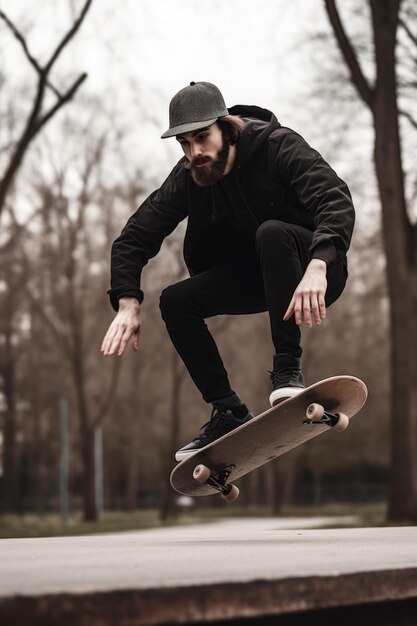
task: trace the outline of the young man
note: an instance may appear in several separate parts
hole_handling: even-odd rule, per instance
[[[163,290],[160,301],[161,312],[171,339],[205,401],[213,405],[212,416],[201,434],[177,452],[176,459],[181,460],[254,416],[230,386],[227,374],[213,338],[203,320],[212,316],[224,314],[245,314],[268,311],[274,348],[270,405],[301,392],[305,385],[301,369],[300,325],[319,325],[326,315],[326,308],[341,295],[347,279],[347,254],[354,224],[354,209],[348,188],[321,156],[295,132],[282,126],[270,111],[254,106],[236,106],[228,110],[217,86],[204,82],[193,82],[174,96],[170,104],[170,127],[161,138],[175,137],[185,153],[161,187],[150,195],[129,220],[112,247],[111,287],[109,293],[112,306],[118,312],[102,342],[103,355],[123,354],[129,342],[138,350],[140,326],[140,308],[143,298],[140,282],[141,270],[159,251],[163,241],[184,218],[188,218],[183,254],[191,277]]]

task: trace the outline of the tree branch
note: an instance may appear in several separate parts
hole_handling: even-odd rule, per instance
[[[79,87],[85,80],[87,77],[87,73],[82,73],[72,86],[65,94],[61,95],[59,99],[55,105],[39,119],[32,133],[31,138],[33,138],[37,133],[49,120],[63,105],[70,101]]]
[[[417,130],[417,120],[415,120],[409,112],[399,109],[399,114],[406,118],[413,127]]]
[[[399,20],[399,24],[404,30],[413,44],[417,47],[417,37],[411,30],[406,22],[400,17]]]
[[[357,90],[360,96],[367,106],[372,110],[373,106],[373,91],[363,73],[356,54],[344,28],[337,8],[335,4],[335,0],[324,0],[327,13],[340,49],[343,56],[350,71],[351,79]]]
[[[39,74],[43,72],[36,60],[31,54],[29,50],[25,40],[23,36],[14,25],[10,19],[6,16],[4,12],[0,9],[0,18],[3,19],[17,40],[18,40],[22,47],[26,56],[30,62]]]
[[[9,18],[5,14],[4,12],[0,10],[0,18],[4,20],[7,25],[21,45],[27,58],[38,74],[38,75],[42,76],[44,73],[44,71],[30,52],[26,42],[23,36]],[[60,92],[47,80],[45,80],[46,85],[50,88],[59,99],[61,96]]]
[[[87,0],[78,18],[74,23],[72,27],[64,37],[57,47],[43,70],[48,74],[62,51],[67,44],[72,38],[80,27],[84,19],[86,14],[91,6],[92,0]]]
[[[10,205],[6,205],[6,209],[10,217],[12,225],[9,238],[0,246],[0,254],[7,253],[15,248],[18,241],[21,235],[25,233],[25,226],[21,225],[16,219],[14,207]]]
[[[44,305],[32,292],[29,287],[26,292],[29,301],[32,305],[41,318],[46,324],[51,331],[56,340],[61,344],[64,351],[68,353],[72,351],[72,346],[64,330],[57,325],[53,318],[48,315],[45,309]]]
[[[37,92],[33,104],[25,126],[19,139],[16,143],[16,148],[11,157],[3,177],[0,181],[0,212],[2,211],[4,204],[7,192],[22,161],[27,148],[34,135],[33,129],[36,125],[36,121],[42,106],[45,88],[45,77],[40,73]]]
[[[116,398],[116,394],[122,365],[120,359],[114,358],[112,368],[110,383],[107,388],[107,392],[99,405],[95,414],[92,419],[92,427],[94,428],[100,425],[110,410]]]
[[[93,0],[87,0],[78,18],[59,44],[44,68],[41,67],[31,54],[24,38],[4,13],[0,10],[0,16],[6,23],[21,44],[29,61],[37,71],[39,78],[38,87],[31,110],[28,116],[26,124],[19,139],[16,143],[16,148],[11,156],[10,161],[0,182],[0,214],[3,208],[7,193],[21,164],[29,144],[39,131],[64,104],[71,100],[78,88],[87,76],[84,72],[75,82],[66,93],[62,94],[48,82],[48,75],[55,62],[64,48],[79,29]],[[58,99],[55,105],[48,111],[41,116],[42,105],[46,86],[53,90]]]

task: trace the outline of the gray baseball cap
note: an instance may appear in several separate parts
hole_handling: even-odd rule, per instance
[[[160,138],[167,138],[186,133],[210,126],[220,117],[228,115],[228,111],[225,104],[223,97],[220,91],[214,84],[206,82],[191,82],[190,85],[179,91],[171,100],[169,110],[169,128]]]

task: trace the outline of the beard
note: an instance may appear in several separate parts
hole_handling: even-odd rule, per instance
[[[216,157],[214,158],[208,156],[196,158],[188,164],[193,179],[196,184],[200,186],[208,186],[217,183],[223,176],[227,164],[230,148],[230,142],[224,139],[222,148],[218,152]],[[203,167],[197,167],[204,164],[207,164]]]

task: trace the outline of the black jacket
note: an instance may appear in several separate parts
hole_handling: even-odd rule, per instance
[[[146,263],[159,252],[162,242],[184,218],[189,217],[184,243],[184,258],[191,275],[204,271],[218,262],[223,250],[230,254],[234,246],[253,237],[259,224],[269,219],[277,219],[303,226],[313,232],[310,257],[324,259],[327,264],[338,261],[345,263],[354,225],[354,210],[349,189],[317,151],[311,148],[301,136],[292,130],[280,125],[273,113],[259,107],[238,105],[228,110],[231,115],[240,115],[246,123],[243,133],[238,143],[235,163],[231,172],[215,185],[201,187],[195,184],[189,171],[183,167],[185,157],[179,161],[160,188],[152,193],[129,219],[121,234],[113,243],[111,257],[111,288],[108,292],[113,308],[117,311],[119,298],[123,296],[134,296],[142,303],[143,293],[140,287],[141,272]]]

